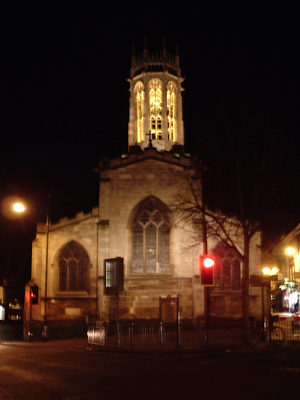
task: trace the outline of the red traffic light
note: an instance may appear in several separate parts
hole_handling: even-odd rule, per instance
[[[212,257],[206,255],[200,257],[200,268],[201,280],[201,284],[205,286],[214,286],[214,268],[215,262]]]
[[[38,304],[38,299],[39,287],[36,285],[32,286],[31,285],[30,292],[31,290],[30,296],[31,294],[31,304]]]
[[[212,268],[214,265],[215,264],[213,259],[209,257],[204,257],[203,262],[204,267],[207,268]]]

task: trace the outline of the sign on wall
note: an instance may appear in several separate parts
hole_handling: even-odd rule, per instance
[[[123,258],[119,257],[109,259],[105,259],[104,262],[105,281],[104,290],[104,295],[117,295],[123,291],[123,281],[124,281],[123,277],[124,271],[123,262]]]
[[[167,296],[167,298],[159,298],[160,304],[160,318],[161,322],[178,322],[179,301],[179,297],[173,297]]]

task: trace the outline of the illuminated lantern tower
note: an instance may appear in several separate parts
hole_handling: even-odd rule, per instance
[[[143,51],[140,55],[136,56],[134,47],[132,48],[131,69],[129,83],[130,81],[130,116],[128,130],[128,139],[129,151],[132,146],[138,145],[143,149],[150,145],[156,148],[160,151],[171,150],[174,145],[184,146],[184,130],[182,116],[182,100],[181,91],[183,90],[181,86],[183,80],[179,63],[178,48],[175,56],[167,53],[164,39],[162,51],[153,54],[147,50],[146,38]]]

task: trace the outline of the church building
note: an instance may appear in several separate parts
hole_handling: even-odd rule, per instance
[[[185,138],[182,105],[182,78],[178,50],[175,55],[167,53],[165,42],[161,51],[152,54],[145,44],[141,54],[136,55],[133,47],[129,83],[130,90],[128,136],[128,153],[117,158],[100,160],[98,168],[99,178],[99,204],[89,213],[78,213],[75,218],[61,220],[56,223],[38,224],[35,240],[32,245],[32,263],[31,280],[25,288],[25,325],[29,329],[29,321],[51,326],[74,326],[78,321],[130,319],[160,319],[160,299],[177,297],[180,317],[184,319],[202,318],[204,314],[204,290],[199,277],[199,258],[203,251],[203,242],[193,247],[193,227],[178,221],[172,210],[172,205],[181,188],[178,177],[196,171],[200,160],[185,153]],[[233,251],[221,243],[208,239],[208,250],[216,249],[223,260],[215,276],[215,288],[211,295],[211,315],[237,318],[241,317],[241,261]],[[252,274],[260,274],[259,234],[251,243],[250,269]],[[250,315],[259,315],[261,307],[260,288],[253,287],[250,291]],[[32,289],[38,287],[36,302],[31,301]]]

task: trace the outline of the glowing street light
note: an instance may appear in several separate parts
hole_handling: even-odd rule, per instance
[[[25,206],[23,204],[18,202],[19,203],[15,203],[13,206],[13,210],[18,213],[23,213],[25,210]]]
[[[266,267],[262,269],[262,271],[264,275],[273,276],[278,274],[279,270],[277,267],[269,268],[270,267]]]
[[[20,216],[26,209],[25,205],[22,203],[21,199],[15,196],[9,196],[4,199],[1,203],[1,211],[3,215],[7,218],[12,220],[20,217]],[[9,290],[9,278],[10,266],[11,250],[12,242],[11,231],[12,227],[9,224],[8,235],[7,258],[6,263],[6,267],[4,272],[3,283],[4,296],[5,314],[5,319],[7,320],[9,316],[9,296],[8,298]]]
[[[5,198],[1,205],[2,212],[7,218],[11,219],[15,219],[19,217],[23,213],[31,210],[33,208],[31,206],[27,206],[26,202],[23,202],[21,198],[14,196],[9,197]],[[48,279],[48,263],[49,241],[49,223],[50,225],[49,216],[49,202],[50,196],[48,195],[47,207],[46,222],[47,231],[46,232],[46,243],[45,266],[45,281],[44,304],[43,329],[42,336],[43,336],[43,340],[47,340],[48,335],[47,316],[47,301]],[[8,276],[9,264],[9,254],[8,258],[6,270],[6,276]],[[6,291],[6,295],[5,297],[7,306],[8,308],[7,295],[7,279],[5,286]],[[35,304],[30,301],[30,325],[31,323],[31,304]],[[29,339],[31,334],[29,330]],[[38,296],[34,297],[38,300]]]
[[[295,273],[299,273],[300,271],[300,262],[299,258],[300,258],[298,251],[294,250],[296,249],[292,247],[287,247],[285,251],[285,252],[289,257],[293,257],[294,264],[293,268]],[[293,276],[290,278],[294,279],[295,277]],[[293,271],[292,274],[294,275]]]
[[[286,248],[286,254],[290,256],[291,256],[295,254],[295,249],[291,247],[287,247],[289,248]]]

